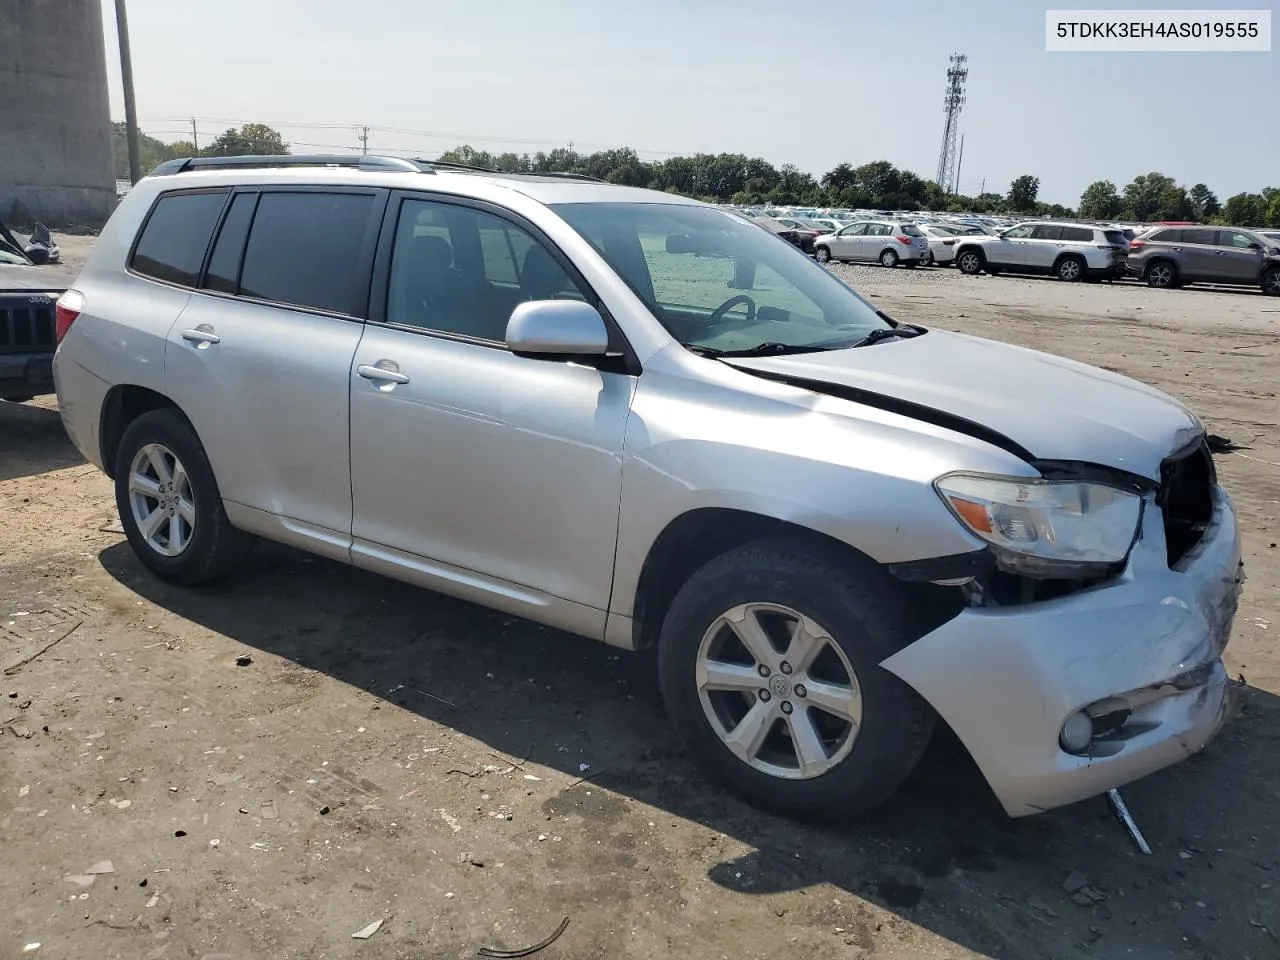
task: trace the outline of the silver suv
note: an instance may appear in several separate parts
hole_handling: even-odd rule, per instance
[[[1036,352],[892,320],[804,254],[735,214],[672,195],[561,177],[503,175],[383,158],[176,160],[134,186],[110,220],[81,275],[57,304],[56,380],[63,422],[81,452],[114,479],[120,518],[137,557],[158,577],[189,585],[234,572],[248,534],[257,535],[628,649],[657,647],[660,684],[672,722],[697,758],[752,802],[799,818],[842,819],[884,801],[914,768],[940,716],[963,741],[1009,814],[1018,817],[1093,795],[1187,757],[1218,732],[1231,689],[1220,658],[1237,604],[1240,554],[1234,508],[1216,478],[1201,422],[1171,397],[1114,374]]]
[[[1073,282],[1085,279],[1114,279],[1125,274],[1129,240],[1120,229],[1060,222],[1030,222],[1017,225],[994,236],[966,237],[956,248],[955,263],[966,274],[988,273],[994,275],[1004,271],[1033,274],[1050,274],[1064,281]]]

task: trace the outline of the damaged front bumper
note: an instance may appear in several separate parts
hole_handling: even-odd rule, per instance
[[[971,607],[883,662],[883,666],[917,690],[960,737],[1010,817],[1025,816],[1105,792],[1174,763],[1204,748],[1232,710],[1232,687],[1221,660],[1238,603],[1242,573],[1237,522],[1229,496],[1216,487],[1213,520],[1199,544],[1173,570],[1169,566],[1160,511],[1150,499],[1145,506],[1141,532],[1124,573],[1104,585],[1057,599],[1009,607]],[[1086,746],[1070,753],[1063,745],[1064,723],[1082,711],[1098,724]]]

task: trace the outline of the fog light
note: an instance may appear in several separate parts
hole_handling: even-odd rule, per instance
[[[1083,752],[1091,743],[1094,731],[1093,721],[1085,712],[1077,712],[1067,719],[1060,732],[1060,743],[1063,749],[1073,754]]]

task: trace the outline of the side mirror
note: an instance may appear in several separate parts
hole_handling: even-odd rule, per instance
[[[1252,242],[1248,244],[1248,249],[1258,251],[1262,249],[1262,245],[1256,242]]]
[[[513,311],[506,329],[506,342],[510,350],[517,355],[548,358],[579,356],[598,356],[606,354],[608,349],[608,333],[604,320],[597,309],[583,302],[571,300],[542,300],[519,303]]]

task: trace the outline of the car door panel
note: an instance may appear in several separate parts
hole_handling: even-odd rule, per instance
[[[984,247],[988,262],[1004,267],[1015,268],[1026,266],[1027,258],[1027,246],[1031,228],[1012,228]]]
[[[1216,247],[1217,231],[1205,228],[1188,228],[1183,230],[1181,244],[1182,252],[1179,264],[1181,277],[1186,280],[1212,281],[1217,278],[1220,262],[1216,255]]]
[[[584,297],[582,285],[564,270],[568,262],[545,240],[490,208],[421,195],[398,197],[388,212],[375,286],[387,291],[379,322],[367,324],[349,375],[354,563],[386,571],[400,566],[400,575],[475,599],[477,590],[540,620],[600,636],[609,599],[620,497],[623,438],[635,376],[581,363],[516,356],[501,343],[512,301]],[[503,242],[503,230],[518,243]]]
[[[1216,263],[1215,274],[1225,283],[1255,283],[1260,275],[1262,257],[1261,251],[1253,249],[1248,245],[1257,242],[1249,235],[1239,231],[1220,230],[1214,252]]]
[[[361,334],[374,246],[386,190],[329,191],[289,188],[238,191],[232,199],[211,250],[200,286],[168,333],[164,374],[167,392],[192,423],[205,448],[224,500],[267,517],[284,518],[349,539],[351,527],[347,379]]]
[[[1030,270],[1047,272],[1051,269],[1059,254],[1063,252],[1065,246],[1061,240],[1062,228],[1056,225],[1037,225],[1029,238],[1019,241],[1025,253],[1023,263]]]

